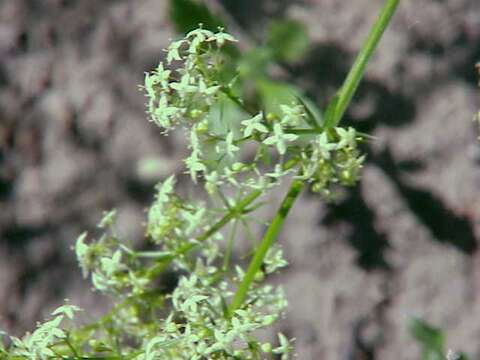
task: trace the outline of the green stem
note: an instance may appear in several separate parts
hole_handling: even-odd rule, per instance
[[[391,19],[399,3],[399,0],[386,0],[380,13],[371,29],[369,34],[362,47],[347,77],[338,94],[338,101],[336,104],[332,120],[327,127],[329,128],[337,126],[343,116],[345,111],[349,105],[352,98],[363,76],[367,64],[379,41]]]
[[[153,253],[144,252],[141,257],[149,257],[157,260],[156,264],[147,270],[147,276],[151,278],[155,277],[160,273],[177,257],[185,254],[197,247],[199,242],[203,242],[220,230],[230,221],[238,217],[238,215],[248,211],[248,206],[252,204],[263,192],[262,190],[255,190],[247,194],[247,195],[210,228],[196,238],[197,243],[189,243],[185,244],[176,250],[174,253],[170,252],[151,252]],[[287,161],[284,165],[284,169],[287,170],[293,168],[298,163],[298,159],[292,158]]]
[[[220,230],[230,221],[235,218],[240,214],[244,212],[247,207],[257,198],[262,194],[262,190],[255,190],[251,192],[233,208],[227,213],[210,228],[196,238],[197,243],[187,243],[177,249],[173,254],[171,253],[158,259],[160,261],[148,271],[148,277],[154,277],[160,273],[177,257],[186,254],[197,246],[198,246],[198,242],[203,242]]]
[[[327,121],[326,128],[334,127],[339,123],[355,92],[363,76],[366,66],[389,22],[400,0],[386,0],[383,7],[350,71],[343,85],[339,91],[333,114]],[[241,306],[255,277],[261,266],[264,258],[268,250],[276,239],[281,228],[289,211],[302,188],[303,182],[299,180],[294,180],[276,215],[273,219],[258,247],[249,265],[246,273],[235,294],[229,307],[229,312],[230,316]],[[295,132],[302,133],[310,133],[311,130],[295,129]]]
[[[70,341],[69,336],[70,336],[67,332],[67,335],[65,339],[65,343],[70,350],[76,359],[80,357],[78,353],[73,346]]]
[[[233,94],[230,88],[225,87],[221,87],[220,91],[225,95],[239,107],[248,114],[252,116],[253,116],[257,113],[252,109],[251,109],[245,105],[245,103],[238,97]]]
[[[304,182],[297,179],[293,181],[287,194],[283,200],[276,214],[272,220],[260,243],[257,248],[253,257],[248,267],[247,271],[238,288],[229,307],[229,312],[230,316],[241,306],[244,301],[247,294],[248,290],[261,266],[264,258],[268,250],[276,239],[288,213],[302,189]]]
[[[309,128],[311,129],[305,128],[293,128],[291,129],[287,129],[286,128],[285,133],[288,133],[302,135],[321,134],[323,131],[323,129],[319,128]]]
[[[229,265],[232,252],[233,248],[233,243],[236,232],[238,221],[234,221],[232,225],[231,226],[225,251],[224,259],[222,268],[222,272],[226,273],[228,270]]]
[[[234,211],[231,211],[225,215],[215,224],[208,230],[198,237],[197,240],[201,242],[204,241],[214,234],[219,230],[231,220],[240,214],[258,197],[262,194],[262,190],[255,190],[251,192],[232,209]]]

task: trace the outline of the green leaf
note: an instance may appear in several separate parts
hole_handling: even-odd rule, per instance
[[[258,79],[256,83],[256,87],[264,108],[265,114],[271,113],[280,114],[281,110],[280,105],[285,104],[290,104],[296,101],[296,98],[294,94],[296,94],[298,90],[293,86],[282,82],[263,79]]]
[[[235,103],[230,99],[223,95],[210,109],[207,118],[209,131],[213,134],[218,136],[222,136],[229,131],[233,131],[236,136],[240,136],[241,132],[241,121],[245,119],[248,115]]]
[[[336,121],[335,117],[336,113],[336,108],[339,100],[339,96],[337,93],[330,101],[326,109],[325,114],[323,126],[325,130],[327,130],[335,126],[335,121]]]
[[[293,20],[278,20],[270,22],[267,32],[267,46],[273,50],[274,56],[277,60],[289,62],[294,62],[300,60],[307,52],[309,41],[305,26],[300,22]]]
[[[56,316],[57,315],[62,315],[62,314],[66,316],[70,319],[73,319],[75,311],[76,312],[80,311],[82,310],[78,307],[67,303],[68,304],[63,305],[56,309],[52,312],[52,315]]]
[[[251,134],[255,131],[265,133],[269,132],[265,125],[264,126],[262,122],[263,120],[263,114],[261,111],[260,113],[254,116],[249,119],[245,120],[244,120],[240,123],[245,126],[244,131],[244,136],[247,137],[251,136]]]
[[[273,129],[275,134],[263,140],[263,144],[269,145],[273,145],[278,149],[279,154],[284,155],[286,151],[288,142],[294,141],[299,137],[294,134],[285,134],[282,127],[280,123],[275,123]]]
[[[446,360],[469,360],[469,358],[467,354],[463,352],[457,352],[450,350],[449,350],[446,355]]]
[[[320,109],[315,105],[315,103],[305,96],[298,94],[299,95],[295,95],[295,96],[298,101],[304,108],[307,115],[306,120],[311,127],[315,129],[320,129],[319,125],[322,121],[322,117]]]
[[[202,24],[204,29],[215,31],[220,27],[224,27],[223,21],[211,12],[206,5],[199,1],[189,0],[170,0],[170,17],[177,32],[185,34],[194,29],[198,28],[199,24]]]
[[[419,344],[422,348],[422,360],[444,360],[443,352],[445,341],[445,336],[444,332],[440,329],[434,327],[424,321],[420,319],[412,319],[409,325],[409,332]]]
[[[116,214],[116,210],[114,209],[112,210],[103,212],[103,216],[100,222],[97,226],[100,228],[104,229],[108,227],[112,226],[115,220]]]

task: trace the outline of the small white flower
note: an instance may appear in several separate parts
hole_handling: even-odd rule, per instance
[[[447,354],[446,357],[447,360],[458,360],[460,358],[460,354],[459,354],[455,352],[450,349],[449,349]]]
[[[329,160],[331,157],[331,151],[335,150],[338,146],[334,143],[330,143],[329,144],[327,135],[324,131],[318,138],[317,145],[318,143],[318,149],[322,158]]]
[[[335,129],[340,138],[340,140],[337,145],[337,149],[340,149],[346,147],[355,147],[356,145],[356,131],[351,126],[347,129],[342,128],[340,127],[335,128]]]
[[[244,120],[240,123],[245,126],[244,131],[244,136],[247,137],[251,136],[251,134],[255,131],[265,133],[269,132],[265,125],[262,124],[263,114],[261,111],[260,113],[249,119],[245,120]]]
[[[283,125],[288,126],[298,126],[304,116],[305,115],[303,106],[299,105],[280,105],[281,110],[284,116],[283,117],[281,121]]]
[[[284,133],[282,126],[278,123],[274,123],[274,134],[263,141],[264,144],[269,145],[275,145],[278,151],[281,155],[285,154],[287,145],[285,144],[295,140],[299,137],[294,134],[288,134]]]
[[[167,59],[168,64],[169,64],[174,60],[180,61],[182,59],[179,53],[179,49],[183,44],[186,40],[178,40],[180,41],[172,42],[168,48]]]

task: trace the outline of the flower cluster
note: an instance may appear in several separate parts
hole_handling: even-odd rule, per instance
[[[279,335],[282,342],[279,348],[268,342],[255,341],[255,331],[268,327],[283,314],[287,302],[281,289],[261,283],[265,276],[260,274],[257,281],[248,293],[247,305],[230,314],[226,308],[233,295],[232,289],[243,279],[244,273],[240,267],[236,266],[236,276],[230,279],[224,276],[227,264],[225,259],[228,255],[220,249],[219,243],[223,238],[221,232],[206,236],[213,231],[207,226],[215,216],[214,212],[180,198],[177,194],[174,177],[169,177],[157,187],[156,199],[149,211],[146,227],[148,236],[163,251],[135,251],[119,241],[115,235],[115,211],[106,213],[98,226],[106,231],[98,240],[86,244],[86,234],[82,234],[77,240],[75,250],[85,276],[91,274],[93,286],[98,291],[114,295],[121,305],[116,308],[115,317],[108,319],[109,325],[122,330],[116,335],[130,338],[135,346],[122,346],[122,354],[138,353],[138,359],[155,359],[256,358],[269,354],[280,354],[286,358],[291,350],[291,344],[283,335]],[[161,295],[156,292],[156,280],[159,270],[169,263],[186,275],[180,276],[176,287],[172,294]],[[265,274],[270,274],[287,265],[280,248],[272,247],[265,260]],[[82,344],[92,350],[114,351],[112,347],[106,342]],[[145,313],[153,314],[157,312],[166,315],[145,322]],[[187,256],[184,250],[198,247],[200,251],[196,257]],[[169,311],[164,314],[166,302],[171,305]],[[152,293],[158,298],[151,302]]]
[[[253,358],[260,358],[261,354],[270,353],[288,354],[289,348],[284,350],[272,349],[272,344],[256,342],[254,336],[254,332],[262,328],[268,327],[275,321],[286,306],[286,302],[282,292],[273,292],[273,287],[269,286],[258,287],[254,293],[260,301],[244,309],[238,310],[230,317],[226,312],[226,301],[232,295],[227,282],[222,280],[215,284],[210,276],[216,272],[214,267],[205,265],[198,262],[192,275],[181,278],[177,287],[172,295],[172,312],[162,324],[163,328],[159,335],[151,339],[145,344],[145,348],[150,349],[145,353],[146,358],[173,359],[238,358],[244,359]]]
[[[355,184],[359,178],[361,168],[365,158],[359,151],[357,147],[357,142],[358,136],[355,130],[351,127],[347,129],[337,127],[331,132],[324,132],[316,137],[312,143],[302,152],[301,156],[302,178],[310,182],[312,191],[320,193],[327,199],[331,196],[331,186],[338,183],[345,186],[350,186]]]
[[[27,333],[22,339],[13,336],[9,337],[13,347],[8,352],[9,357],[2,357],[7,355],[7,351],[4,347],[2,341],[0,341],[0,355],[2,358],[15,359],[36,359],[41,360],[48,359],[59,358],[57,350],[71,346],[70,339],[70,330],[61,327],[61,324],[67,321],[72,321],[74,317],[74,313],[81,311],[78,307],[70,304],[67,299],[66,304],[59,307],[51,313],[52,318],[42,323],[38,323],[37,327],[33,333]],[[4,335],[1,331],[0,335]]]
[[[264,191],[279,182],[282,177],[296,171],[294,165],[300,164],[301,172],[300,177],[310,182],[313,190],[328,196],[331,184],[352,185],[357,179],[363,160],[357,149],[357,134],[354,129],[337,128],[329,132],[323,130],[301,102],[279,105],[279,113],[251,112],[236,94],[232,82],[221,78],[223,60],[221,48],[225,43],[236,41],[232,36],[223,32],[215,33],[202,29],[198,29],[187,34],[186,38],[172,43],[167,51],[167,65],[160,63],[156,70],[146,74],[144,85],[148,99],[147,110],[153,120],[168,133],[177,124],[185,126],[191,154],[185,159],[187,170],[195,182],[200,176],[204,181],[206,190],[213,195],[221,185],[229,185],[242,191],[257,189]],[[248,143],[256,144],[254,161],[246,164],[241,150]],[[236,108],[236,115],[225,117],[228,106]],[[270,169],[263,169],[262,164],[276,162]],[[176,65],[175,70],[165,69],[173,63]],[[175,214],[175,204],[170,209]]]
[[[183,122],[195,123],[202,119],[216,99],[221,87],[217,79],[219,66],[221,66],[222,58],[220,48],[227,42],[237,41],[231,36],[221,31],[216,33],[200,28],[187,34],[186,38],[174,42],[169,46],[167,56],[167,64],[171,65],[180,62],[185,66],[172,70],[164,69],[164,65],[161,61],[158,66],[153,72],[145,74],[145,82],[144,86],[148,97],[148,112],[152,120],[167,131],[172,129],[176,125]]]

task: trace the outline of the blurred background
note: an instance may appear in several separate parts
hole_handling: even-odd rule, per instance
[[[173,172],[181,173],[185,148],[181,133],[162,138],[158,128],[146,120],[143,95],[138,88],[144,73],[156,66],[169,42],[202,22],[207,29],[223,26],[240,40],[235,58],[247,90],[259,95],[263,101],[284,96],[293,88],[303,92],[322,109],[343,80],[381,5],[381,0],[333,0],[134,0],[0,0],[0,328],[16,335],[23,334],[66,298],[96,314],[108,308],[108,301],[90,292],[90,284],[81,278],[71,247],[78,235],[85,230],[94,231],[103,210],[118,208],[120,233],[126,238],[142,241],[144,213],[153,197],[153,185]],[[288,316],[278,327],[290,337],[296,337],[298,359],[419,359],[421,351],[433,347],[466,351],[472,360],[480,357],[480,257],[477,250],[480,220],[480,155],[477,126],[472,120],[480,107],[475,62],[480,60],[480,2],[476,0],[403,0],[374,57],[344,123],[377,137],[364,147],[369,156],[360,185],[341,193],[335,202],[327,205],[314,195],[306,193],[293,210],[281,239],[290,265],[275,281],[284,283],[290,306]]]

